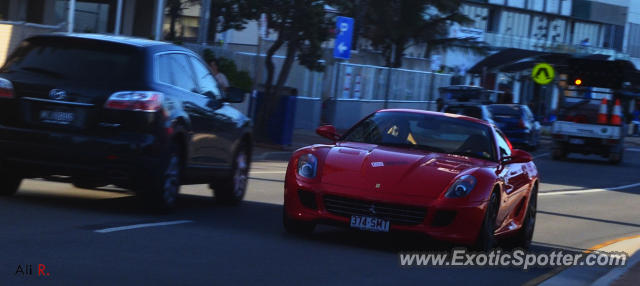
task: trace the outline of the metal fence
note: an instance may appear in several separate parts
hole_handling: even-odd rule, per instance
[[[337,75],[332,85],[334,92],[334,97],[338,99],[390,100],[391,101],[431,101],[435,99],[435,95],[438,87],[449,85],[452,77],[450,74],[446,74],[402,69],[392,69],[385,67],[344,63],[340,63],[337,67]]]
[[[426,102],[435,100],[438,87],[450,85],[452,75],[404,69],[392,69],[378,66],[347,63],[337,63],[333,66],[327,66],[325,73],[310,71],[304,67],[295,63],[292,67],[285,85],[296,88],[300,97],[320,99],[325,91],[329,97],[341,100],[377,100]],[[261,55],[258,61],[256,61],[256,54],[248,52],[236,52],[218,47],[210,47],[199,45],[188,45],[188,47],[200,53],[206,48],[211,48],[216,55],[232,59],[236,64],[239,70],[247,71],[252,77],[256,75],[256,66],[262,69],[259,82],[264,82],[266,78],[264,67],[265,54]],[[285,57],[275,55],[273,59],[277,76]]]

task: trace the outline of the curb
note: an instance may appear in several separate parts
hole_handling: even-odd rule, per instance
[[[585,254],[593,252],[597,250],[615,252],[613,251],[625,252],[633,256],[624,267],[616,267],[594,277],[593,269],[588,266],[566,266],[558,267],[545,274],[537,277],[525,283],[524,285],[582,285],[586,284],[602,286],[610,285],[614,281],[631,269],[633,265],[637,263],[640,258],[640,235],[635,235],[615,239],[596,245],[584,251]]]
[[[625,274],[632,270],[633,266],[640,265],[640,253],[636,253],[636,254],[632,256],[625,267],[621,268],[615,268],[608,273],[597,280],[591,286],[606,286],[610,285],[615,282]]]

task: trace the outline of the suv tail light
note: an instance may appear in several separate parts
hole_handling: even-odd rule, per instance
[[[159,111],[162,107],[164,97],[162,93],[153,91],[125,91],[112,94],[103,106],[108,109],[125,110],[133,111],[152,112]]]
[[[3,78],[0,78],[0,98],[13,98],[14,96],[14,91],[12,83],[8,80]]]

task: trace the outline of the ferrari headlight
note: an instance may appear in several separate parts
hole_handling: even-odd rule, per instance
[[[463,197],[469,194],[471,190],[475,187],[477,181],[476,178],[471,175],[464,175],[456,180],[446,192],[445,197],[450,198],[458,198]]]
[[[310,154],[306,154],[302,155],[298,158],[297,171],[300,176],[307,178],[313,178],[316,176],[317,170],[317,159],[314,155]]]

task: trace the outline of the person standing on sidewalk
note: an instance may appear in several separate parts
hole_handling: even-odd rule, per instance
[[[213,75],[217,82],[218,86],[221,90],[226,91],[230,85],[228,80],[227,78],[224,74],[219,71],[218,67],[218,63],[216,59],[214,59],[208,62]]]

